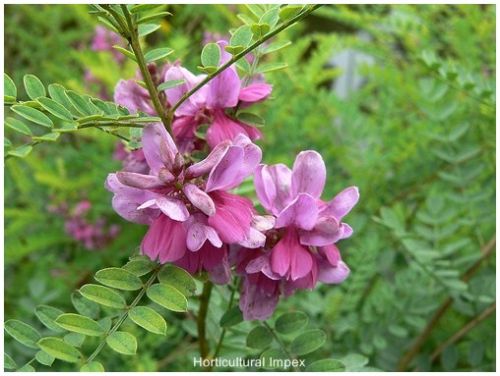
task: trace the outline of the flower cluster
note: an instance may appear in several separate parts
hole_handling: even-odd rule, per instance
[[[149,66],[156,84],[166,81],[182,80],[182,84],[165,90],[165,106],[170,109],[175,106],[172,136],[161,123],[148,124],[142,132],[142,149],[128,153],[119,148],[114,156],[124,161],[124,169],[108,176],[105,187],[114,194],[112,202],[115,211],[127,220],[150,226],[141,244],[141,253],[161,263],[171,262],[194,274],[205,272],[214,283],[225,284],[230,281],[232,270],[241,277],[240,307],[246,320],[265,319],[272,314],[280,298],[301,289],[313,289],[318,282],[337,284],[345,280],[351,271],[342,259],[335,243],[352,235],[353,229],[342,221],[359,199],[358,188],[349,186],[330,201],[323,201],[321,197],[326,181],[326,167],[320,154],[315,151],[302,151],[297,157],[292,169],[282,164],[272,165],[261,164],[262,150],[252,142],[262,136],[259,130],[237,119],[235,115],[239,109],[268,98],[273,88],[261,79],[252,81],[240,79],[235,67],[229,67],[197,91],[179,106],[174,105],[206,76],[191,73],[177,63],[158,69],[154,66]],[[155,114],[148,92],[133,80],[121,80],[116,87],[115,100],[131,110]],[[266,213],[258,214],[251,200],[231,192],[250,176],[254,177],[257,196]],[[224,51],[225,41],[218,41],[222,52],[220,64],[227,62],[230,57]],[[204,160],[195,160],[194,150],[209,151]],[[197,138],[198,130],[203,125],[207,126],[205,138]]]

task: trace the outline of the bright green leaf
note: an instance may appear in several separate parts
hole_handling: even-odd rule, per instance
[[[7,154],[15,157],[24,158],[32,151],[32,146],[30,145],[24,145],[17,147],[14,149],[9,151]]]
[[[30,136],[32,135],[32,132],[30,128],[25,124],[21,121],[15,118],[9,117],[8,116],[5,120],[5,125],[19,133]]]
[[[46,305],[38,305],[35,310],[35,314],[42,323],[43,325],[52,330],[58,332],[64,331],[55,322],[58,316],[64,313],[64,312],[56,308]]]
[[[138,31],[139,37],[143,37],[152,33],[157,30],[161,27],[159,24],[140,24],[142,25],[138,25]]]
[[[50,132],[52,133],[48,133],[41,136],[33,136],[32,138],[33,140],[42,141],[46,141],[53,142],[57,140],[59,138],[60,134],[61,133],[55,132]]]
[[[294,17],[300,13],[304,7],[303,5],[288,5],[280,9],[279,14],[279,18],[284,21],[288,20]]]
[[[143,256],[139,256],[130,260],[123,268],[129,271],[139,277],[144,275],[150,272],[155,268],[157,264],[153,262],[148,258]]]
[[[275,329],[280,333],[284,334],[288,334],[296,332],[305,328],[309,321],[308,317],[305,313],[301,312],[288,312],[290,313],[285,313],[278,317],[275,323]]]
[[[52,99],[45,97],[41,97],[37,99],[37,101],[42,107],[53,115],[63,120],[72,121],[73,118],[71,113],[64,107],[59,103]]]
[[[231,46],[241,46],[246,47],[251,43],[253,35],[250,26],[244,25],[238,28],[233,34],[230,39],[230,43],[228,44]]]
[[[17,89],[15,84],[11,78],[5,73],[4,74],[4,95],[6,95],[15,98],[17,97]]]
[[[51,366],[54,361],[55,358],[51,355],[45,352],[45,351],[39,350],[35,355],[36,360],[41,364],[48,366]]]
[[[63,338],[65,342],[75,347],[81,347],[86,338],[85,335],[78,333],[72,332],[72,333],[65,334]]]
[[[136,275],[129,271],[121,268],[112,267],[100,270],[95,274],[95,279],[102,284],[110,287],[122,290],[131,291],[139,290],[142,286],[142,281]]]
[[[148,53],[145,53],[144,57],[147,63],[153,62],[164,58],[168,56],[174,52],[174,50],[170,48],[159,48],[146,52]]]
[[[7,369],[16,369],[17,367],[17,365],[15,361],[6,353],[4,353],[4,368]]]
[[[19,115],[26,119],[31,121],[35,123],[49,128],[53,127],[53,121],[40,111],[28,106],[22,105],[15,105],[10,108]]]
[[[260,349],[264,349],[270,345],[273,339],[272,333],[264,326],[257,326],[250,331],[246,339],[246,345],[251,348]]]
[[[44,351],[55,358],[68,362],[73,363],[78,363],[81,357],[81,353],[75,348],[62,340],[62,339],[54,337],[46,337],[38,341],[38,346]]]
[[[151,300],[160,305],[170,310],[178,312],[183,312],[187,311],[187,301],[186,297],[175,288],[169,285],[163,284],[153,284],[147,291],[147,295]]]
[[[60,326],[65,329],[69,331],[78,333],[83,334],[89,336],[99,336],[105,333],[100,325],[95,321],[90,318],[78,314],[70,313],[60,315],[55,322]]]
[[[116,331],[110,335],[106,338],[106,342],[110,348],[119,353],[126,355],[135,355],[137,348],[137,341],[135,337],[131,334],[127,332],[120,331]]]
[[[23,79],[24,85],[26,92],[30,98],[34,100],[40,97],[42,97],[46,96],[46,92],[45,88],[43,84],[38,77],[35,76],[31,74],[26,74]]]
[[[323,359],[314,362],[308,365],[305,370],[309,372],[342,372],[345,370],[345,366],[340,360],[330,359]]]
[[[19,320],[12,319],[5,322],[4,327],[6,332],[17,341],[26,346],[32,348],[37,348],[36,342],[40,339],[40,335],[38,331],[31,326]]]
[[[267,63],[260,65],[257,70],[257,73],[266,73],[270,72],[284,69],[288,67],[288,64],[286,63]]]
[[[247,112],[238,113],[237,118],[240,121],[246,124],[248,124],[257,127],[263,127],[265,124],[265,120],[261,117],[255,114]]]
[[[235,306],[230,309],[224,313],[220,320],[220,325],[223,327],[230,327],[238,324],[242,322],[243,321],[243,317],[241,311],[238,306]]]
[[[73,305],[78,312],[83,315],[92,318],[96,319],[99,315],[100,310],[100,306],[92,301],[91,301],[84,297],[77,291],[71,294],[71,300]]]
[[[126,303],[124,298],[120,294],[113,290],[109,288],[103,286],[92,284],[86,284],[79,289],[80,293],[86,298],[101,305],[113,308],[121,309],[126,307]]]
[[[193,278],[188,272],[181,268],[173,265],[166,265],[160,272],[158,276],[159,281],[163,284],[171,285],[172,287],[176,288],[179,292],[188,297],[194,295],[196,290],[196,286],[195,282]]]
[[[159,314],[151,308],[144,306],[137,306],[129,311],[129,317],[133,322],[147,330],[153,333],[158,334],[165,335],[167,328],[167,324],[161,315]]]
[[[80,372],[105,372],[105,370],[103,366],[100,362],[96,361],[92,361],[90,362],[85,364],[80,368]]]
[[[137,61],[136,58],[135,54],[131,51],[120,46],[116,45],[113,46],[113,48],[125,56],[129,58],[134,61]]]
[[[220,57],[220,48],[218,44],[214,43],[209,43],[204,46],[204,47],[201,54],[201,61],[203,66],[206,67],[216,67],[219,65]]]

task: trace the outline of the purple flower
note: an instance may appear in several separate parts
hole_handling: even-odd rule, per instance
[[[113,48],[114,45],[125,47],[123,40],[120,35],[100,25],[95,27],[95,33],[91,45],[92,50],[97,51],[104,51],[111,52],[115,60],[120,64],[124,62],[125,58],[120,52]]]
[[[298,289],[312,289],[318,281],[326,283],[341,283],[349,274],[349,268],[341,259],[339,251],[335,243],[352,235],[352,228],[341,220],[359,200],[359,193],[357,187],[350,187],[342,191],[329,202],[325,202],[320,199],[326,180],[326,169],[322,158],[316,151],[304,151],[297,156],[292,170],[282,164],[272,165],[259,165],[255,173],[255,183],[257,195],[263,206],[276,219],[272,229],[263,230],[267,238],[265,246],[257,250],[240,250],[240,252],[254,255],[239,262],[238,270],[243,276],[242,292],[246,296],[240,303],[245,319],[265,319],[271,315],[281,293],[286,296],[293,294]],[[279,286],[271,290],[270,286]]]
[[[257,129],[227,115],[225,110],[234,110],[236,106],[247,107],[253,103],[261,101],[268,97],[272,89],[271,85],[264,83],[253,83],[243,88],[235,67],[231,66],[225,70],[182,104],[176,111],[173,126],[174,133],[182,151],[188,151],[194,149],[195,131],[202,124],[208,125],[206,136],[207,143],[212,148],[221,142],[227,140],[232,140],[239,134],[244,134],[253,140],[261,138],[261,132]],[[176,80],[184,80],[184,84],[166,90],[167,100],[172,107],[181,97],[205,78],[205,74],[196,76],[183,67],[173,66],[166,72],[165,81]],[[226,63],[231,57],[223,48],[227,45],[227,41],[218,41],[221,52],[221,59],[219,65]]]
[[[144,155],[150,171],[146,174],[124,171],[117,172],[109,175],[106,183],[107,189],[114,193],[113,206],[116,212],[127,220],[150,225],[141,245],[141,252],[162,263],[177,261],[192,270],[205,270],[219,274],[224,272],[214,267],[228,254],[224,244],[236,243],[256,247],[263,246],[266,237],[255,229],[254,219],[256,218],[251,201],[228,192],[239,185],[246,177],[252,174],[261,159],[261,150],[244,135],[238,136],[233,142],[227,141],[216,146],[204,160],[193,164],[185,161],[170,136],[161,124],[151,124],[144,129],[142,141]],[[185,255],[188,251],[199,255]],[[216,258],[214,249],[219,252]]]

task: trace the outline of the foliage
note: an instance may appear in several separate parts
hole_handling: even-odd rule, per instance
[[[490,316],[442,349],[442,344],[495,304],[495,210],[495,140],[493,136],[495,119],[495,12],[492,5],[385,6],[381,5],[327,5],[256,49],[257,66],[239,62],[240,73],[251,76],[262,72],[273,86],[273,98],[245,115],[266,129],[260,145],[266,149],[266,163],[283,162],[290,165],[296,152],[306,148],[321,151],[329,168],[326,192],[329,198],[350,182],[359,186],[363,198],[350,219],[356,231],[354,238],[342,242],[343,257],[351,268],[350,278],[339,287],[323,286],[314,291],[301,292],[281,303],[269,322],[244,322],[234,303],[239,291],[214,287],[207,322],[207,343],[221,357],[305,359],[306,371],[417,370],[491,371],[495,369],[495,318]],[[5,290],[6,369],[69,370],[87,370],[168,371],[193,369],[192,359],[198,357],[196,323],[187,319],[198,314],[201,282],[169,264],[161,269],[140,256],[129,258],[145,231],[118,219],[109,206],[110,199],[102,185],[108,171],[117,170],[117,162],[110,159],[118,136],[129,139],[137,138],[133,125],[152,120],[145,113],[135,116],[99,97],[98,88],[85,85],[83,67],[102,80],[109,96],[119,77],[132,77],[137,66],[131,58],[118,68],[108,53],[87,50],[96,14],[89,16],[87,6],[6,6],[6,72],[14,79],[4,76],[6,156],[10,156],[5,165]],[[181,58],[187,67],[213,73],[217,53],[212,44],[202,43],[204,31],[231,33],[229,53],[237,55],[273,27],[304,10],[295,5],[278,12],[255,5],[174,5],[151,8],[135,8],[144,26],[140,29],[148,60]],[[103,251],[89,253],[63,233],[63,219],[47,211],[47,203],[75,203],[84,197],[93,202],[92,217],[104,216],[123,227],[120,235]],[[355,66],[364,83],[344,96],[332,90],[332,84],[346,72],[330,63],[332,57],[347,50],[360,51],[372,57],[374,62]],[[255,198],[252,187],[244,186],[239,191]],[[97,360],[91,354],[102,349]]]

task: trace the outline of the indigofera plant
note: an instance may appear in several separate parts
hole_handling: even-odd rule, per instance
[[[35,314],[51,334],[43,336],[34,328],[18,320],[8,320],[5,324],[6,332],[20,343],[36,351],[30,362],[19,366],[7,354],[4,361],[8,369],[33,370],[34,361],[50,367],[55,359],[77,364],[81,371],[102,371],[105,367],[96,359],[105,345],[123,355],[135,355],[138,345],[136,337],[121,326],[128,320],[157,336],[168,333],[163,309],[174,312],[196,311],[196,336],[202,361],[216,358],[223,345],[226,330],[243,320],[261,321],[248,334],[246,346],[260,351],[260,358],[295,360],[320,348],[326,340],[325,331],[308,327],[308,316],[301,312],[287,312],[268,324],[281,297],[289,297],[298,290],[313,289],[318,282],[340,284],[351,272],[342,259],[336,243],[352,235],[353,229],[342,220],[357,203],[360,195],[356,187],[347,187],[328,202],[321,199],[326,180],[326,166],[318,151],[306,150],[298,154],[292,169],[282,164],[269,165],[261,164],[263,152],[254,142],[263,136],[264,119],[252,112],[252,105],[269,98],[273,86],[265,81],[265,72],[285,68],[286,64],[260,63],[263,56],[287,46],[289,42],[272,42],[273,37],[317,9],[321,5],[251,5],[251,15],[239,17],[245,24],[232,31],[230,39],[207,43],[202,50],[198,75],[193,73],[176,61],[159,66],[156,62],[168,57],[174,50],[166,47],[145,51],[140,39],[157,29],[159,20],[169,14],[159,5],[93,5],[90,10],[109,30],[99,28],[92,49],[113,52],[118,64],[129,58],[138,64],[137,78],[118,81],[112,103],[51,84],[47,88],[36,76],[24,76],[24,88],[30,100],[19,102],[15,83],[4,75],[4,102],[14,114],[6,120],[6,125],[29,139],[25,145],[15,146],[6,138],[6,157],[25,157],[37,143],[57,140],[60,134],[91,127],[121,138],[117,158],[124,160],[123,170],[108,174],[105,185],[113,193],[112,206],[119,215],[128,221],[149,226],[140,246],[140,255],[133,255],[124,267],[112,267],[100,270],[94,276],[96,283],[86,283],[71,297],[76,313],[66,313],[47,305],[37,307]],[[223,331],[212,350],[206,332],[206,320],[213,284],[230,289],[229,305],[220,322]],[[288,367],[312,370],[338,370],[346,368],[350,361],[326,359],[309,364],[286,363]],[[251,200],[233,191],[252,176],[262,211]],[[84,354],[81,346],[90,336],[98,339],[93,353]],[[197,301],[194,308],[188,300],[194,297]],[[207,370],[214,366],[201,363]]]

